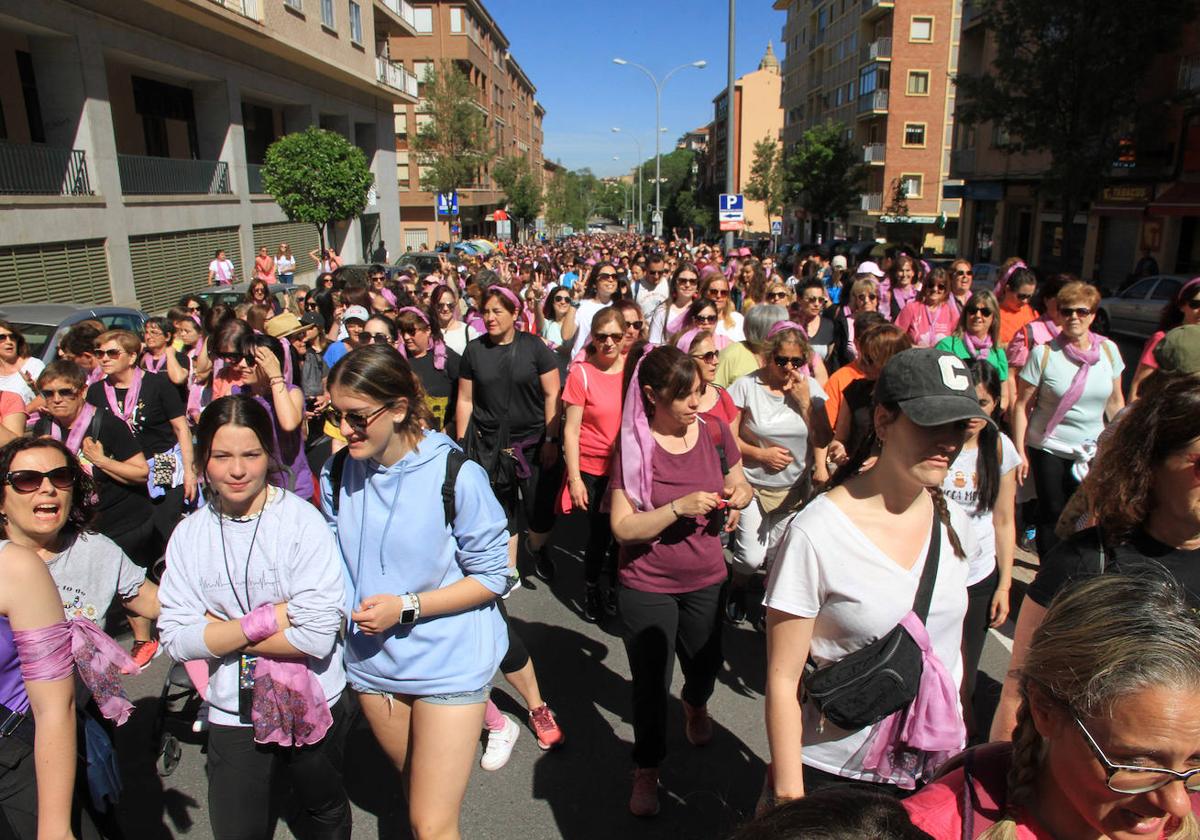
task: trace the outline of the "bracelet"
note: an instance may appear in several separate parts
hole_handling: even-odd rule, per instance
[[[413,593],[406,593],[399,596],[402,602],[403,606],[399,622],[402,625],[407,625],[415,623],[420,617],[421,609],[419,597]]]
[[[281,375],[277,376],[273,376],[268,379],[271,384],[280,383],[284,383],[286,378]]]
[[[675,502],[673,499],[669,504],[670,509],[673,515],[677,518],[680,516],[675,508]]]

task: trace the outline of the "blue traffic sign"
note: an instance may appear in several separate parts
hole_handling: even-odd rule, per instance
[[[721,194],[719,198],[719,211],[724,212],[744,212],[744,196],[741,194]]]
[[[459,205],[457,191],[447,194],[438,194],[436,201],[436,214],[446,216],[455,216],[459,214]]]
[[[781,235],[783,231],[782,221],[772,221],[771,226],[771,233],[774,235]]]

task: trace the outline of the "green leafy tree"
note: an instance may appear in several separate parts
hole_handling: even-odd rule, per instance
[[[755,143],[750,177],[744,188],[746,198],[763,203],[767,217],[767,229],[769,230],[773,218],[782,215],[784,183],[783,153],[779,142],[769,139],[764,139]]]
[[[1059,199],[1063,219],[1070,220],[1096,193],[1113,166],[1121,138],[1133,129],[1152,104],[1139,97],[1154,60],[1178,44],[1186,23],[1196,18],[1195,0],[985,0],[982,22],[995,38],[995,57],[984,73],[958,76],[959,118],[966,124],[992,122],[1003,147],[1013,152],[1048,152],[1051,163],[1043,178],[1043,190]],[[1074,265],[1068,224],[1062,260],[1067,267]]]
[[[534,221],[542,207],[543,199],[541,187],[534,176],[527,159],[521,156],[511,156],[496,162],[492,169],[492,177],[505,195],[508,215],[523,228]]]
[[[861,160],[861,152],[850,145],[843,126],[829,121],[806,131],[797,145],[785,158],[783,200],[788,203],[794,203],[805,208],[821,226],[831,220],[845,217],[849,210],[858,200],[866,183],[868,168]]]
[[[413,149],[422,174],[420,180],[422,189],[437,193],[448,193],[478,183],[482,171],[494,157],[485,115],[476,105],[477,91],[452,59],[443,59],[435,70],[431,64],[423,83],[423,106],[418,111],[431,117],[417,132],[413,142]]]
[[[364,153],[339,134],[310,126],[305,131],[289,134],[276,141],[267,149],[262,176],[265,188],[290,220],[314,224],[318,230],[322,250],[326,247],[328,227],[331,223],[356,217],[365,209],[374,177],[369,168]]]

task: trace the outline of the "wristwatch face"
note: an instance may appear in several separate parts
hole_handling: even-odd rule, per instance
[[[402,611],[400,620],[402,624],[410,624],[414,622],[416,618],[416,611],[411,608],[407,608]]]

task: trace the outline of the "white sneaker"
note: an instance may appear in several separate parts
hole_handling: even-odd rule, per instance
[[[203,701],[197,711],[197,715],[192,725],[192,731],[195,733],[203,733],[208,727],[209,712],[210,706],[207,701]]]
[[[503,714],[505,725],[503,729],[498,731],[488,731],[486,747],[481,758],[480,765],[482,769],[490,771],[499,770],[508,762],[521,729],[518,723],[507,714]]]

